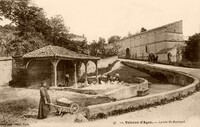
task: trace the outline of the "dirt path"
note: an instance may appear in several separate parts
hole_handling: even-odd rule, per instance
[[[121,61],[116,62],[115,64],[110,71],[103,74],[104,75],[105,75],[115,70],[120,68],[121,67],[122,67]]]

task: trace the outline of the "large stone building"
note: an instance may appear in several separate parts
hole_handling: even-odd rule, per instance
[[[175,22],[159,27],[137,34],[124,38],[119,41],[112,44],[107,45],[107,48],[112,47],[117,44],[120,47],[119,52],[119,57],[124,58],[137,59],[141,59],[146,60],[149,58],[147,57],[149,53],[153,53],[158,55],[158,60],[161,61],[168,61],[169,57],[168,57],[170,52],[171,54],[171,60],[175,62],[180,60],[183,58],[179,55],[182,54],[177,50],[179,46],[184,45],[183,33],[182,28],[182,20],[180,21]]]

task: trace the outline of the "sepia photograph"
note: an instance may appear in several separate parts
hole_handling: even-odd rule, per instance
[[[200,127],[200,0],[79,0],[0,0],[0,127],[110,127]]]

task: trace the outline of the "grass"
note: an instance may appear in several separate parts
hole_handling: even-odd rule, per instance
[[[5,87],[0,87],[0,126],[3,125],[15,125],[17,124],[21,125],[25,123],[27,123],[31,121],[37,121],[37,117],[39,102],[40,97],[39,90],[33,89],[19,88]],[[109,102],[114,100],[106,97],[99,97],[81,94],[76,93],[67,91],[59,91],[49,90],[48,92],[50,96],[51,100],[52,103],[56,104],[56,99],[63,97],[68,99],[79,104],[80,108],[80,113],[85,113],[85,108],[86,106]],[[55,110],[56,109],[52,108],[52,113],[51,117],[55,117]]]
[[[131,75],[135,76],[140,77],[148,80],[149,82],[158,84],[162,83],[160,84],[165,84],[167,83],[168,85],[168,82],[165,76],[161,73],[154,73],[142,68],[137,68],[136,70],[133,66],[133,63],[129,62],[120,62],[123,64],[127,66],[128,67],[130,68],[126,71],[132,71],[132,73],[135,73]]]
[[[6,125],[11,125],[21,123],[25,123],[26,119],[24,115],[28,113],[29,111],[30,113],[30,109],[33,109],[38,107],[36,106],[34,101],[30,100],[24,98],[24,99],[15,100],[9,101],[7,101],[0,103],[0,112],[2,116],[2,118],[0,118],[0,123]],[[37,116],[33,116],[31,117],[35,117]]]
[[[187,61],[183,61],[180,63],[174,63],[175,66],[179,66],[193,68],[200,68],[200,62],[195,62]]]
[[[135,81],[135,77],[140,77],[146,79],[151,82],[154,83],[159,83],[162,81],[155,79],[157,78],[150,77],[152,76],[146,73],[135,69],[129,66],[121,66],[121,67],[115,70],[110,73],[108,73],[112,76],[113,76],[117,73],[119,73],[120,77],[120,80],[128,83],[136,83]],[[121,63],[123,63],[122,61]]]
[[[36,108],[36,105],[34,103],[27,99],[19,99],[21,100],[6,101],[7,102],[0,103],[0,112],[5,113],[13,113],[11,114],[15,116],[19,116],[21,115],[25,112],[28,111],[29,108]]]

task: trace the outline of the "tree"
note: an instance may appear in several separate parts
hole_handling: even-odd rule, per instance
[[[97,44],[98,50],[97,48],[98,54],[98,55],[102,57],[103,56],[105,52],[105,48],[104,48],[106,40],[104,39],[106,38],[99,37],[99,39]]]
[[[103,58],[117,55],[118,54],[119,46],[115,44],[114,44],[112,48],[105,48],[105,39],[100,37],[98,41],[94,41],[93,39],[93,42],[89,45],[90,55],[95,56],[97,56]]]
[[[114,35],[108,38],[108,42],[109,44],[112,43],[119,41],[121,38],[121,37],[117,35]]]
[[[90,55],[93,56],[97,56],[98,54],[98,45],[96,41],[94,39],[90,45],[89,44]]]
[[[104,53],[105,50],[104,45],[105,47],[105,42],[106,42],[104,38],[101,37],[100,36],[98,41],[93,40],[93,42],[89,45],[90,55],[95,56],[97,56],[102,57]]]
[[[140,33],[147,31],[147,29],[143,27],[142,27],[140,31]]]
[[[14,40],[9,41],[6,45],[5,55],[6,54],[13,56],[21,56],[26,53],[34,50],[44,46],[46,44],[44,43],[43,43],[40,37],[33,37],[30,39],[26,39],[19,37],[16,36]]]
[[[42,8],[40,8],[34,5],[29,1],[31,0],[1,0],[0,3],[0,17],[3,17],[10,20],[12,23],[13,25],[14,23],[16,27],[18,31],[19,29],[19,34],[22,36],[28,35],[34,33],[36,30],[36,26],[37,28],[41,28],[47,25],[41,24],[40,20],[44,21],[45,20],[45,16]],[[39,27],[36,25],[40,25]],[[40,32],[42,31],[38,31],[36,32]]]
[[[15,32],[12,32],[15,37],[11,40],[6,43],[5,48],[6,46],[5,54],[11,55],[14,56],[20,56],[27,52],[34,50],[41,47],[45,45],[46,42],[43,34],[47,34],[49,32],[47,32],[49,27],[47,22],[47,18],[46,18],[42,8],[40,8],[32,4],[30,0],[1,0],[0,3],[0,17],[11,20],[11,25],[5,25],[4,28],[5,29]]]
[[[114,46],[110,48],[106,48],[105,51],[104,55],[105,57],[109,57],[118,55],[120,46],[116,44],[114,45],[112,45]]]
[[[46,35],[47,39],[48,37],[48,41],[49,41],[54,45],[60,45],[59,42],[65,41],[69,41],[69,39],[67,35],[69,31],[69,28],[65,26],[63,17],[61,15],[57,15],[53,17],[51,17],[48,21],[49,26],[50,24],[50,29],[49,34]],[[58,41],[61,39],[62,39],[62,41]]]
[[[190,61],[196,62],[194,61],[200,61],[200,33],[199,33],[194,35],[188,38],[190,39],[185,43],[188,45],[186,45],[184,54],[185,58],[186,59]]]
[[[40,8],[31,3],[31,0],[1,0],[0,3],[0,18],[3,19],[8,19],[12,22],[11,25],[12,27],[14,26],[15,33],[14,37],[15,36],[14,40],[8,41],[8,43],[4,46],[7,47],[6,53],[13,55],[22,55],[25,53],[36,49],[49,44],[58,45],[62,46],[61,42],[65,44],[65,47],[73,47],[71,46],[72,44],[74,48],[76,46],[69,41],[69,37],[67,35],[69,31],[67,27],[65,25],[62,16],[58,15],[49,19],[46,16],[42,8]],[[5,26],[3,27],[9,30],[14,29],[10,27]]]

